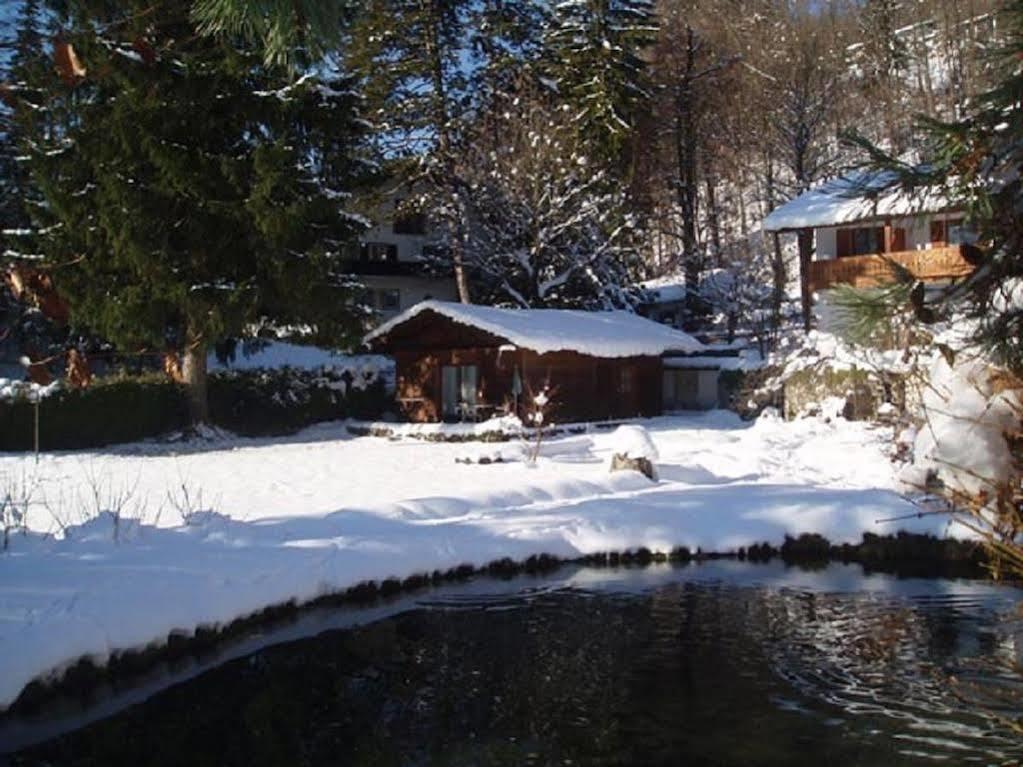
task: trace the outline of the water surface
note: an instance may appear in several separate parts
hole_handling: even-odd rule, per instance
[[[50,738],[9,757],[12,764],[116,765],[821,765],[1001,764],[1021,759],[1023,745],[999,726],[992,714],[1016,715],[1020,680],[1013,670],[1021,628],[1015,617],[1021,592],[976,581],[865,575],[858,565],[833,565],[817,571],[725,561],[685,566],[611,569],[567,568],[550,577],[486,580],[426,593],[369,614],[351,610],[324,611],[304,619],[308,636],[269,634],[213,668],[170,671],[144,688],[105,691],[69,717],[68,707],[28,720],[0,720],[0,739]]]

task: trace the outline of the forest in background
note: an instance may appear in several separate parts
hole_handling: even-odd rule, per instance
[[[417,190],[404,203],[427,214],[437,236],[436,267],[453,271],[463,300],[501,305],[606,308],[634,305],[640,279],[681,274],[694,289],[716,269],[729,271],[731,296],[746,295],[743,321],[768,311],[779,323],[794,274],[790,257],[759,236],[759,222],[772,208],[865,159],[843,136],[852,130],[896,156],[909,157],[919,148],[918,118],[957,119],[991,83],[989,55],[1000,35],[993,1],[895,0],[777,2],[773,0],[568,0],[553,5],[539,0],[382,0],[294,5],[318,16],[266,28],[243,16],[229,33],[201,14],[232,14],[245,2],[128,2],[20,0],[3,16],[0,128],[0,249],[7,263],[42,263],[65,293],[72,338],[101,337],[123,348],[183,349],[186,365],[212,344],[267,323],[308,328],[320,342],[344,344],[356,337],[367,313],[345,261],[387,179]],[[5,291],[7,323],[19,311]],[[278,46],[254,42],[261,33]]]

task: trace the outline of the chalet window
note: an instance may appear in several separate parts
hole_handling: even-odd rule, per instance
[[[394,234],[415,235],[426,235],[426,217],[424,213],[407,208],[403,209],[401,200],[396,200],[394,207],[394,217],[392,227]]]
[[[477,365],[444,365],[441,372],[442,406],[442,415],[446,418],[463,418],[468,415],[472,415],[477,403],[476,395],[478,372]]]
[[[976,230],[966,224],[961,220],[953,222],[948,222],[948,232],[947,241],[949,245],[976,244],[978,237]]]
[[[838,258],[884,252],[884,232],[883,227],[858,227],[854,228],[841,228],[836,231],[836,254]]]
[[[966,225],[963,219],[956,219],[952,220],[935,220],[930,223],[930,239],[932,246],[939,247],[950,245],[973,244],[977,242],[977,232],[971,227]]]
[[[884,233],[883,228],[869,227],[871,228],[856,228],[852,230],[852,255],[860,255],[884,252]]]
[[[397,245],[392,243],[378,242],[368,242],[362,245],[362,260],[374,262],[398,261],[398,256]]]
[[[883,227],[838,228],[836,235],[836,243],[837,257],[843,257],[885,253],[885,231]],[[906,233],[904,228],[893,228],[891,251],[900,251],[906,249]]]

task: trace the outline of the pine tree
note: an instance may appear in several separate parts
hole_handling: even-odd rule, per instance
[[[550,26],[544,38],[544,57],[548,73],[560,96],[573,112],[579,135],[590,143],[590,155],[615,169],[620,177],[627,178],[631,170],[630,140],[650,97],[650,92],[643,52],[654,42],[658,23],[650,0],[567,0],[554,5]]]
[[[346,295],[347,278],[341,271],[341,250],[364,228],[363,220],[342,210],[352,185],[367,172],[357,153],[364,131],[356,113],[358,97],[345,77],[307,74],[294,82],[284,70],[264,65],[260,55],[230,42],[196,35],[184,1],[153,6],[141,0],[98,11],[89,2],[69,3],[65,37],[80,65],[68,77],[49,72],[40,80],[52,129],[29,136],[25,146],[33,179],[47,203],[35,212],[40,246],[78,325],[85,325],[125,350],[182,348],[194,419],[205,420],[206,349],[224,337],[242,335],[249,324],[265,317],[280,323],[303,323],[339,342],[356,328],[357,313]]]
[[[202,34],[231,39],[240,39],[261,52],[265,63],[272,66],[284,66],[295,69],[314,64],[334,50],[341,37],[345,21],[351,14],[356,3],[347,0],[242,0],[195,0],[191,10],[192,17]]]
[[[349,35],[346,54],[350,67],[361,75],[381,153],[392,159],[395,172],[420,192],[419,202],[441,230],[462,302],[471,301],[469,282],[465,267],[468,230],[464,197],[465,182],[459,175],[459,161],[465,149],[467,134],[479,104],[485,102],[494,91],[506,85],[528,50],[541,15],[539,4],[529,0],[478,3],[467,0],[369,0]]]

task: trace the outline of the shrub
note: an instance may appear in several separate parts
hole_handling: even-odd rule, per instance
[[[314,423],[350,417],[364,419],[378,418],[390,406],[390,396],[380,378],[356,381],[350,373],[330,370],[308,371],[283,368],[274,370],[234,371],[214,375],[210,377],[209,396],[211,420],[217,425],[243,435],[271,435],[291,433]]]
[[[367,419],[378,418],[390,405],[390,396],[382,379],[376,377],[355,381],[350,373],[337,373],[331,370],[303,371],[284,368],[280,370],[215,373],[209,377],[210,418],[215,425],[248,436],[287,434],[318,422],[349,417]],[[40,405],[40,443],[42,450],[83,449],[149,438],[186,428],[189,422],[185,389],[157,373],[140,376],[120,376],[96,379],[88,389],[62,389],[51,393]],[[0,451],[25,451],[34,449],[34,405],[27,397],[0,401]]]
[[[184,427],[188,421],[187,405],[182,387],[156,374],[139,377],[114,377],[95,380],[88,389],[63,389],[53,393],[41,402],[39,416],[40,445],[44,450],[89,448],[141,439]],[[35,406],[29,399],[19,398],[9,401],[0,401],[0,450],[16,451],[33,449]]]

